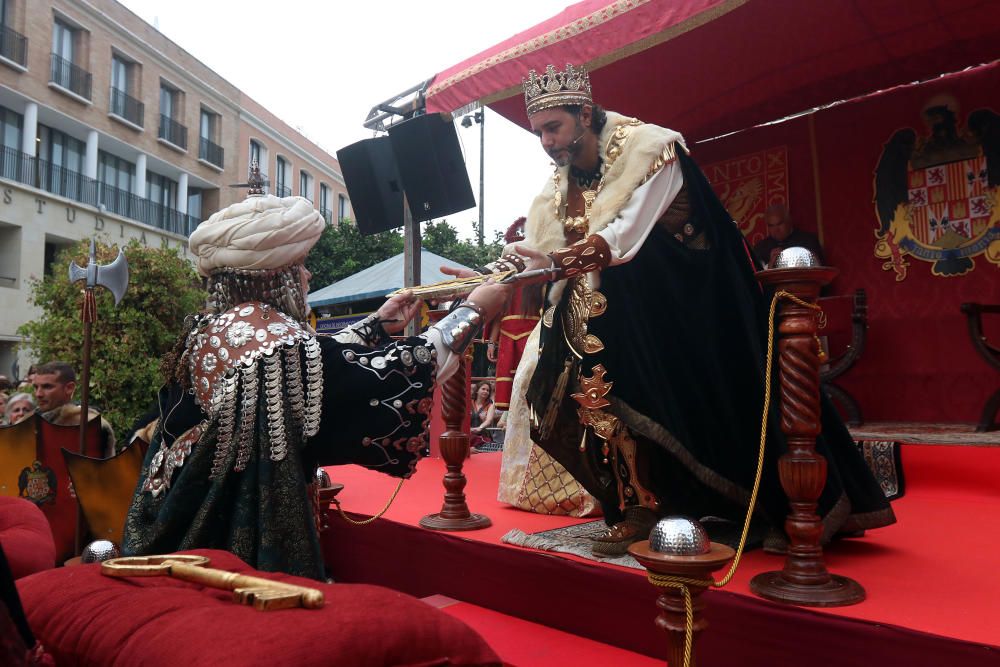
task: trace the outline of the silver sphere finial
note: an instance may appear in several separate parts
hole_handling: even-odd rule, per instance
[[[798,246],[783,249],[778,255],[770,268],[774,269],[785,268],[803,268],[820,266],[821,265],[816,255],[806,248]]]
[[[96,563],[119,557],[121,555],[119,547],[114,542],[104,539],[98,539],[88,544],[83,550],[81,554],[81,563]]]
[[[324,489],[328,488],[332,485],[332,481],[326,470],[321,467],[317,467],[315,474],[315,479],[318,489]]]
[[[707,553],[711,550],[711,542],[705,530],[699,521],[687,517],[671,516],[659,520],[650,533],[649,546],[652,551],[674,555],[699,555]]]

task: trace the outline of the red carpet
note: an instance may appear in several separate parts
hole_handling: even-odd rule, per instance
[[[506,615],[480,607],[440,596],[433,596],[425,601],[467,624],[478,632],[504,661],[518,667],[559,667],[563,665],[578,667],[602,667],[627,665],[631,667],[662,667],[662,661]]]
[[[851,632],[864,652],[856,664],[869,664],[884,651],[889,664],[898,664],[900,646],[914,650],[914,659],[938,657],[937,664],[1000,664],[1000,633],[995,612],[1000,582],[993,569],[1000,537],[991,527],[1000,511],[1000,448],[904,446],[902,455],[907,484],[906,495],[893,503],[900,523],[856,539],[839,541],[827,551],[829,569],[855,578],[867,588],[868,600],[857,606],[821,611],[779,606],[759,600],[748,591],[748,581],[755,573],[780,568],[783,559],[756,551],[747,553],[735,578],[725,591],[709,593],[709,618],[713,623],[702,648],[711,655],[713,646],[725,646],[724,654],[752,644],[762,662],[746,659],[742,664],[768,664],[763,656],[782,656],[784,631],[794,622],[799,640],[811,642],[817,652],[840,650]],[[654,593],[641,573],[560,554],[541,553],[501,544],[498,539],[511,528],[535,532],[580,521],[529,514],[501,505],[495,500],[500,454],[482,454],[471,458],[465,467],[470,481],[466,490],[471,508],[493,518],[492,528],[467,533],[437,534],[415,527],[421,516],[441,507],[443,464],[434,458],[421,462],[418,474],[406,484],[385,519],[367,527],[354,527],[333,516],[324,540],[333,576],[344,581],[374,581],[421,596],[439,593],[650,655],[659,655],[661,641],[651,623]],[[341,496],[345,510],[369,516],[383,506],[396,482],[390,478],[355,467],[329,469],[334,480],[346,484]],[[398,554],[406,554],[414,568],[403,572],[392,569]],[[950,663],[939,662],[943,652],[952,657]]]

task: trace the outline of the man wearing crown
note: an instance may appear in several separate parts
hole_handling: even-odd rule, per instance
[[[758,457],[767,337],[767,308],[745,240],[691,157],[680,133],[602,109],[593,102],[587,71],[570,65],[562,72],[550,65],[541,76],[532,71],[524,85],[528,123],[555,164],[554,173],[531,205],[520,252],[531,267],[550,266],[555,274],[546,289],[537,356],[525,354],[514,386],[527,384],[526,394],[512,396],[511,420],[522,410],[530,417],[532,439],[601,502],[610,528],[592,544],[595,555],[622,555],[630,543],[646,537],[657,518],[665,514],[709,515],[741,522],[746,512]],[[818,449],[829,461],[829,479],[820,501],[826,540],[839,531],[857,531],[893,523],[893,513],[838,416],[825,404]],[[771,529],[774,547],[782,545],[787,502],[779,484],[776,460],[786,448],[774,410],[768,426],[767,458],[757,514]],[[507,256],[489,271],[517,262]]]

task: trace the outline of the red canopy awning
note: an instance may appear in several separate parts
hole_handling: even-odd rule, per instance
[[[991,61],[1000,55],[1000,5],[992,0],[724,0],[583,0],[546,21],[439,74],[427,92],[427,111],[453,111],[475,101],[482,102],[515,122],[526,125],[519,83],[529,69],[543,70],[546,65],[585,64],[589,67],[596,101],[615,110],[678,129],[693,141],[751,126],[837,100]]]

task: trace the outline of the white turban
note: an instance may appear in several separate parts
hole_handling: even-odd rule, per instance
[[[325,226],[324,219],[304,197],[250,196],[249,197],[218,212],[200,224],[190,236],[189,246],[196,259],[198,270],[204,277],[221,268],[232,268],[248,270],[261,269],[275,269],[301,262],[320,236]]]

